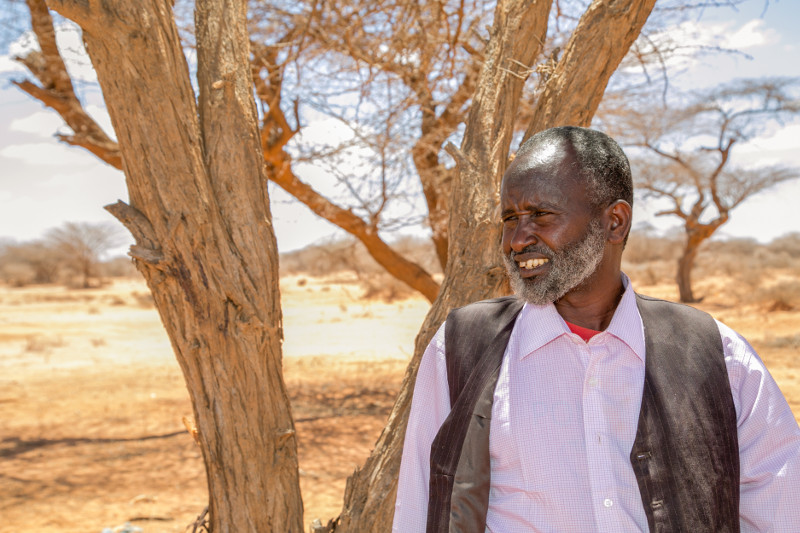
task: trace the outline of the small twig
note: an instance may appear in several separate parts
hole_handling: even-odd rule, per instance
[[[202,512],[193,523],[186,527],[192,527],[191,533],[196,533],[204,531],[210,533],[209,522],[207,518],[209,508],[207,505]]]

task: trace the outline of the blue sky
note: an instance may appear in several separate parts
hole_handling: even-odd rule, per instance
[[[101,206],[128,198],[122,173],[105,165],[83,150],[63,145],[54,138],[54,133],[66,130],[58,116],[30,98],[7,81],[25,77],[25,72],[9,58],[24,49],[24,38],[12,44],[10,49],[0,50],[0,94],[0,237],[21,241],[40,238],[47,229],[69,221],[101,221],[114,220]],[[700,17],[670,30],[682,40],[739,49],[751,58],[740,55],[708,56],[683,65],[682,74],[672,79],[672,84],[682,88],[707,86],[738,77],[777,76],[800,76],[800,33],[795,30],[800,21],[800,0],[772,0],[764,13],[764,0],[750,0],[737,9],[709,9]],[[791,231],[800,231],[800,215],[796,206],[800,200],[800,180],[795,180],[754,197],[734,211],[730,222],[720,229],[720,236],[752,237],[764,242]],[[288,251],[341,234],[335,227],[320,219],[272,185],[273,215],[280,250]],[[779,162],[800,167],[800,124],[798,120],[742,147],[737,155],[739,162],[749,165]],[[639,224],[650,223],[663,230],[678,226],[678,219],[653,219],[654,206],[639,201],[634,215]],[[109,125],[97,90],[84,95],[88,110],[103,124]],[[85,60],[79,59],[72,73],[89,83],[93,76]],[[63,44],[71,49],[68,37]]]

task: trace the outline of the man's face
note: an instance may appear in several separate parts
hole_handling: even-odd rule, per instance
[[[573,157],[560,149],[533,161],[516,161],[505,175],[501,189],[502,228],[502,251],[512,287],[516,295],[533,304],[542,305],[553,302],[585,283],[597,269],[603,258],[606,241],[605,232],[599,216],[589,200],[585,182],[578,177]]]

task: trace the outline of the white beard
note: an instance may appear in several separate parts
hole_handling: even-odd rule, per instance
[[[542,244],[529,246],[519,253],[502,254],[513,292],[520,298],[533,305],[544,305],[557,301],[593,274],[602,260],[606,239],[601,222],[595,218],[589,225],[583,239],[559,251],[554,251]],[[520,273],[519,266],[512,256],[535,252],[549,259],[549,270],[545,275],[523,280]]]

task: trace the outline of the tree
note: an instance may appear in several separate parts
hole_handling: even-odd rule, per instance
[[[45,236],[45,242],[60,253],[65,264],[82,277],[82,288],[90,288],[90,278],[98,275],[97,268],[102,256],[112,248],[120,244],[120,228],[112,223],[99,223],[67,222],[62,226],[50,229]]]
[[[658,212],[656,216],[675,216],[681,218],[686,237],[678,265],[676,280],[681,302],[698,302],[691,285],[691,273],[700,245],[712,236],[716,230],[729,220],[732,210],[752,196],[778,183],[800,177],[800,169],[777,165],[753,167],[731,162],[734,149],[778,123],[800,113],[800,100],[791,93],[798,88],[797,79],[767,79],[763,80],[741,80],[693,94],[683,105],[674,104],[655,111],[651,108],[626,114],[619,133],[631,145],[640,149],[632,156],[636,185],[647,196],[666,200],[670,206]]]
[[[80,25],[117,135],[131,203],[120,202],[108,208],[132,233],[137,241],[130,252],[149,286],[187,382],[207,473],[210,525],[212,531],[303,531],[294,425],[281,372],[281,323],[276,245],[268,205],[266,174],[253,98],[244,3],[204,0],[196,3],[197,75],[198,96],[194,91],[169,2],[83,1],[54,1],[51,7]],[[42,0],[28,0],[35,30],[46,38],[53,22]],[[48,83],[41,88],[48,92],[60,82],[59,71],[37,70]],[[80,136],[85,118],[79,116],[74,131]],[[41,55],[58,54],[44,44]],[[58,92],[46,94],[58,106]],[[51,56],[43,65],[58,64]]]
[[[174,20],[166,3],[52,0],[52,7],[81,26],[113,122],[132,203],[108,206],[137,239],[130,252],[148,283],[186,379],[208,476],[212,531],[302,531],[294,429],[280,368],[281,325],[277,278],[277,257],[268,206],[266,176],[282,177],[315,203],[320,195],[294,178],[284,146],[297,132],[280,106],[280,55],[306,32],[284,33],[265,50],[249,46],[243,3],[208,0],[197,1],[196,24],[198,98],[196,103]],[[492,26],[483,44],[461,148],[448,148],[457,162],[449,205],[448,255],[444,283],[417,339],[415,354],[389,421],[365,467],[349,480],[337,531],[383,531],[391,519],[398,466],[413,381],[425,345],[450,308],[503,291],[504,282],[496,245],[498,234],[494,210],[498,183],[507,162],[523,87],[546,40],[550,0],[498,0]],[[594,0],[579,21],[536,100],[528,134],[559,123],[588,125],[610,77],[648,17],[655,0]],[[79,145],[93,128],[74,106],[80,101],[62,95],[73,90],[64,80],[56,46],[42,46],[41,56],[26,58],[40,83],[27,91],[57,110],[64,103]],[[28,0],[36,36],[53,42],[50,16],[41,0]],[[252,86],[267,106],[260,129],[252,99]],[[99,155],[112,163],[114,150],[101,150]],[[347,216],[321,201],[319,209]],[[363,236],[375,234],[374,226],[366,225]],[[255,68],[247,62],[252,52]]]
[[[16,244],[7,243],[0,243],[0,279],[14,286],[24,286],[31,283],[52,283],[56,281],[59,273],[61,260],[58,255],[51,247],[40,241],[33,241]]]

